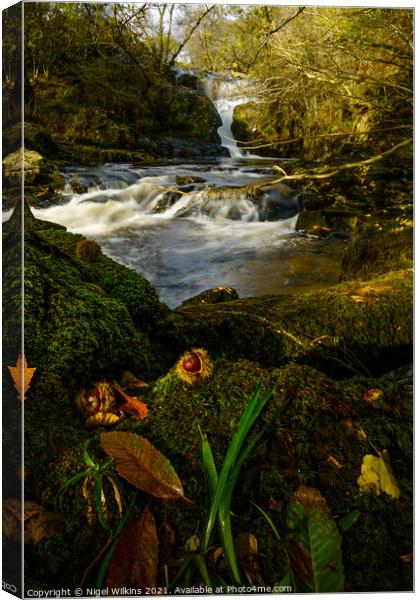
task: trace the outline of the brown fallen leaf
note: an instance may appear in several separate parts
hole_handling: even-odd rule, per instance
[[[378,400],[380,398],[383,396],[383,392],[379,389],[375,388],[372,388],[367,391],[363,396],[363,401],[374,407],[375,407]]]
[[[43,507],[32,501],[25,501],[23,513],[21,507],[21,503],[19,499],[6,499],[3,503],[3,530],[4,536],[8,539],[16,541],[20,541],[21,537],[21,530],[22,520],[24,523],[24,544],[36,544],[45,538],[51,537],[61,529],[65,517],[59,513],[45,511]]]
[[[123,432],[105,432],[100,435],[101,446],[114,462],[118,473],[134,486],[154,496],[164,499],[176,499],[181,498],[186,500],[182,484],[170,461],[152,444],[144,437],[133,433]]]
[[[147,416],[148,412],[148,407],[137,397],[126,394],[119,386],[114,385],[112,386],[116,393],[120,398],[122,402],[120,409],[122,411],[129,414],[137,419],[142,420]]]
[[[334,456],[330,455],[329,457],[328,455],[327,462],[330,464],[335,468],[338,470],[340,470],[345,467],[344,466],[344,465],[339,462]]]
[[[410,564],[413,562],[413,552],[403,555],[400,555],[399,557],[401,561],[405,563]]]
[[[37,368],[29,368],[27,365],[27,361],[25,355],[23,355],[23,361],[22,359],[22,355],[20,354],[14,367],[8,366],[9,371],[13,380],[16,390],[17,390],[19,399],[23,401],[26,399],[26,394],[30,386],[31,381],[34,374]]]
[[[153,515],[147,506],[139,519],[127,525],[121,534],[109,565],[108,575],[106,584],[110,587],[119,587],[128,586],[144,590],[156,585],[159,546],[155,520]]]

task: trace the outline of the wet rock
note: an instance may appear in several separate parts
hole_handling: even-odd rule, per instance
[[[180,186],[181,186],[194,183],[204,183],[206,180],[204,178],[197,176],[178,176],[177,174],[176,179],[176,184]]]
[[[162,136],[158,138],[159,146],[159,155],[171,158],[184,158],[201,160],[202,159],[212,159],[219,158],[223,156],[229,156],[229,151],[217,142],[206,143],[199,139],[192,140],[180,137],[166,136]]]
[[[331,234],[350,234],[354,233],[358,230],[360,223],[360,217],[357,213],[349,211],[330,209],[322,210],[305,210],[299,213],[298,219],[296,225],[296,229],[310,235],[315,235],[321,237]]]

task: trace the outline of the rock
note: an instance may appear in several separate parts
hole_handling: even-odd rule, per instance
[[[184,158],[201,160],[206,159],[212,159],[219,158],[223,156],[229,156],[228,149],[215,142],[209,143],[204,142],[199,139],[192,140],[180,137],[166,136],[158,137],[157,141],[159,145],[159,155],[171,158]]]
[[[239,296],[236,290],[232,288],[223,286],[218,286],[218,287],[207,290],[183,302],[181,306],[183,307],[199,305],[204,304],[216,304],[222,302],[226,302],[238,299]]]
[[[297,199],[298,207],[299,211],[307,210],[307,211],[324,209],[330,207],[334,202],[334,197],[326,197],[321,195],[313,189],[308,189],[304,190],[297,195]]]
[[[413,233],[412,228],[408,227],[401,231],[382,232],[378,234],[367,233],[359,236],[347,247],[342,258],[342,265],[341,280],[359,279],[364,280],[395,270],[413,267]]]
[[[180,186],[181,186],[194,183],[205,183],[206,179],[196,176],[178,176],[177,174],[176,179],[176,184]]]
[[[23,154],[23,166],[25,185],[47,185],[51,191],[55,191],[63,187],[64,183],[64,179],[59,173],[54,164],[49,161],[35,150],[29,150],[25,148]],[[20,185],[22,180],[22,151],[19,149],[5,157],[2,162],[3,166],[3,179],[6,185],[12,187],[16,185]]]
[[[219,115],[211,100],[207,97],[196,92],[183,87],[174,87],[169,89],[169,96],[167,120],[168,127],[172,135],[187,139],[195,139],[199,140],[203,143],[211,143],[220,144],[221,140],[217,132],[222,123]]]
[[[57,154],[58,148],[57,144],[53,141],[49,133],[45,127],[36,123],[24,122],[24,146],[29,150],[34,150],[47,157],[53,157]],[[3,157],[19,149],[21,145],[22,128],[20,123],[11,127],[3,132]]]
[[[298,219],[296,225],[296,230],[311,235],[316,235],[322,237],[329,234],[354,233],[358,230],[360,223],[360,217],[356,212],[332,209],[325,209],[321,210],[305,210],[299,213]]]
[[[406,388],[396,383],[364,376],[343,380],[337,380],[307,366],[291,364],[282,369],[265,370],[253,361],[215,359],[213,376],[198,386],[186,386],[172,371],[159,379],[153,387],[153,408],[148,420],[138,426],[138,430],[169,456],[181,478],[186,490],[198,505],[195,513],[180,503],[168,503],[166,507],[169,522],[176,522],[182,534],[182,543],[193,534],[205,493],[205,487],[198,426],[208,435],[217,468],[221,464],[245,406],[259,380],[263,378],[265,389],[273,388],[273,396],[252,429],[256,433],[265,427],[266,431],[242,469],[234,496],[251,499],[260,506],[268,507],[271,499],[286,503],[299,484],[314,487],[322,492],[333,514],[338,517],[360,509],[361,515],[344,537],[343,554],[346,577],[346,589],[356,591],[409,588],[411,578],[400,567],[399,554],[411,551],[412,427],[412,395]],[[396,503],[385,495],[361,494],[357,482],[364,454],[371,453],[371,444],[387,448],[400,486],[407,491]],[[277,541],[272,531],[258,512],[250,509],[247,502],[236,522],[241,531],[253,531],[257,537],[270,581],[279,580],[286,570],[287,559],[281,550],[285,533],[281,515],[270,512],[281,532],[282,541]],[[384,393],[375,408],[363,400],[367,390],[377,387]],[[360,574],[371,556],[375,556],[377,567],[362,578]],[[335,457],[344,467],[340,472],[328,460]],[[366,437],[359,435],[361,423]],[[241,510],[239,501],[235,513]],[[289,407],[282,412],[285,402]]]
[[[183,86],[189,88],[189,89],[198,90],[199,86],[199,80],[198,76],[190,73],[183,73],[177,77],[176,80],[176,84],[180,86]]]
[[[372,373],[381,374],[411,360],[412,354],[412,270],[407,269],[382,276],[365,283],[351,281],[325,289],[291,296],[278,294],[254,298],[245,298],[226,303],[182,306],[175,311],[180,319],[179,330],[183,337],[185,346],[206,347],[211,353],[229,358],[242,358],[257,361],[264,367],[278,367],[292,361],[310,365],[334,376],[368,370]]]

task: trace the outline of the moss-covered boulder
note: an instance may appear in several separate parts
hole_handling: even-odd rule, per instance
[[[246,298],[218,304],[205,304],[181,307],[176,310],[180,328],[179,333],[184,337],[185,345],[204,346],[217,354],[231,358],[242,357],[257,361],[264,366],[281,366],[292,360],[312,365],[332,374],[370,371],[379,374],[411,360],[412,352],[412,273],[410,269],[391,273],[367,282],[349,282],[322,290],[293,295],[269,295],[257,298]]]
[[[328,208],[320,210],[304,210],[300,212],[296,224],[296,229],[310,235],[316,235],[322,237],[331,234],[355,233],[358,229],[360,225],[360,216],[353,212]]]
[[[342,258],[342,267],[341,280],[358,279],[365,280],[392,270],[412,267],[413,261],[413,232],[411,227],[404,227],[399,231],[391,231],[374,234],[370,231],[355,238],[347,248]]]
[[[222,123],[219,115],[211,100],[207,97],[187,88],[181,86],[169,88],[167,123],[171,134],[179,137],[190,138],[196,138],[201,141],[207,143],[216,143],[220,144],[220,138],[217,132]]]
[[[58,150],[56,143],[52,140],[51,136],[45,127],[36,123],[24,122],[24,146],[29,150],[34,150],[49,158],[53,158],[56,154]],[[21,145],[22,129],[22,125],[19,123],[3,131],[3,157],[19,149]]]
[[[21,148],[5,157],[2,162],[3,170],[3,181],[8,187],[19,186],[22,181],[22,168],[25,185],[47,185],[53,189],[58,189],[64,185],[64,180],[57,170],[56,166],[35,150],[29,150],[25,148],[22,155]]]

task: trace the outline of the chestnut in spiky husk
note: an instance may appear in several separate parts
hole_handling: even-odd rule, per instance
[[[213,365],[208,355],[207,351],[201,348],[194,348],[183,354],[175,366],[175,372],[182,380],[190,384],[192,384],[198,381],[205,379],[210,376],[213,370]]]
[[[81,413],[86,418],[85,427],[91,427],[99,425],[107,426],[115,424],[121,420],[123,416],[119,411],[118,403],[114,389],[112,385],[105,381],[102,381],[95,384],[94,387],[88,390],[82,390],[78,395],[76,399],[76,405]]]

